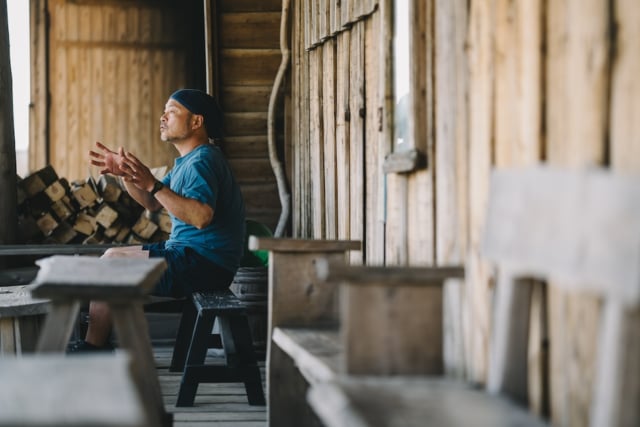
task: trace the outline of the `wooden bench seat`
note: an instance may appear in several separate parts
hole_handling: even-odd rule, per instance
[[[0,358],[0,427],[28,426],[56,426],[151,427],[146,417],[141,397],[131,377],[131,357],[125,352],[119,352],[115,355],[88,355],[69,357],[62,355],[24,355],[18,358]]]
[[[275,328],[272,337],[273,343],[281,349],[290,357],[307,381],[311,384],[324,382],[334,379],[340,372],[343,366],[344,350],[341,343],[339,330],[335,329],[282,328]]]
[[[244,383],[249,405],[266,405],[260,372],[253,346],[246,307],[229,289],[217,291],[194,292],[191,298],[191,303],[186,304],[179,328],[178,336],[171,363],[171,371],[183,370],[176,406],[193,406],[199,383],[226,383],[235,382]],[[224,364],[205,364],[207,350],[214,343],[220,342],[224,351]],[[217,319],[219,327],[219,334],[211,332]]]
[[[459,380],[422,376],[356,376],[344,374],[344,362],[345,350],[338,330],[299,328],[274,328],[273,342],[287,354],[310,386],[307,397],[309,404],[325,425],[333,427],[380,427],[398,425],[398,420],[402,420],[402,427],[483,425],[495,427],[524,426],[541,427],[546,425],[523,407],[507,399],[497,399],[477,387]]]
[[[524,407],[504,398],[498,399],[478,388],[461,380],[412,376],[386,377],[375,376],[359,377],[349,376],[336,379],[332,382],[319,383],[310,389],[308,399],[311,406],[326,426],[337,427],[380,427],[401,425],[405,427],[444,426],[476,426],[509,427],[518,426],[541,427],[548,425],[528,412]]]
[[[451,378],[420,375],[381,376],[355,375],[348,371],[311,384],[306,398],[325,427],[421,426],[426,425],[449,426],[483,425],[500,426],[541,426],[547,424],[527,411],[528,389],[527,357],[529,308],[533,279],[552,280],[553,285],[568,292],[585,292],[600,296],[604,302],[599,333],[598,359],[589,424],[594,427],[636,426],[640,415],[640,377],[634,374],[640,370],[640,238],[640,183],[637,178],[618,176],[604,170],[566,171],[537,166],[529,169],[495,171],[492,176],[487,225],[484,232],[482,253],[497,266],[493,326],[487,385],[481,389]],[[330,269],[329,278],[341,281],[352,290],[362,287],[380,286],[384,280],[378,268],[338,266]],[[298,360],[308,359],[319,352],[301,339],[296,339],[297,347],[287,352]],[[396,279],[389,269],[387,290],[398,300],[397,286],[404,281]],[[367,319],[366,314],[351,307],[342,315]],[[415,268],[405,268],[404,279],[421,275]],[[344,345],[360,345],[358,335],[353,335]],[[394,314],[405,310],[412,305],[401,301]],[[397,324],[392,334],[403,335],[407,329]],[[387,353],[393,358],[397,348],[389,345]],[[295,335],[289,334],[289,348]],[[416,310],[411,310],[415,317],[421,314]]]

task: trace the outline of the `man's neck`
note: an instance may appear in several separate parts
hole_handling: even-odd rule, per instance
[[[176,149],[179,153],[181,157],[185,156],[200,146],[208,143],[208,139],[204,138],[189,138],[191,139],[184,140],[177,142],[172,143]]]

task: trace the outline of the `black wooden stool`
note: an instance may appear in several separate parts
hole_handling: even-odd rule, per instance
[[[196,292],[192,295],[192,304],[185,304],[183,315],[181,319],[171,364],[170,371],[183,371],[176,406],[192,406],[199,383],[236,382],[244,383],[248,399],[249,405],[265,405],[265,400],[260,372],[254,350],[245,306],[229,289],[220,291]],[[208,348],[221,346],[224,350],[225,365],[204,364]],[[220,334],[211,334],[216,317],[220,330]]]

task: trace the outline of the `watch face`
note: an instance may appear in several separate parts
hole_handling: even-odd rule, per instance
[[[153,195],[163,188],[164,186],[160,181],[156,181],[151,192],[152,196]]]

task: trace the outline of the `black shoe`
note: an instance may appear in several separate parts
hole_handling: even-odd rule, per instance
[[[108,343],[103,346],[96,346],[87,342],[84,340],[78,340],[74,342],[69,344],[67,348],[67,353],[82,353],[105,352],[113,352],[114,348],[112,344]]]

